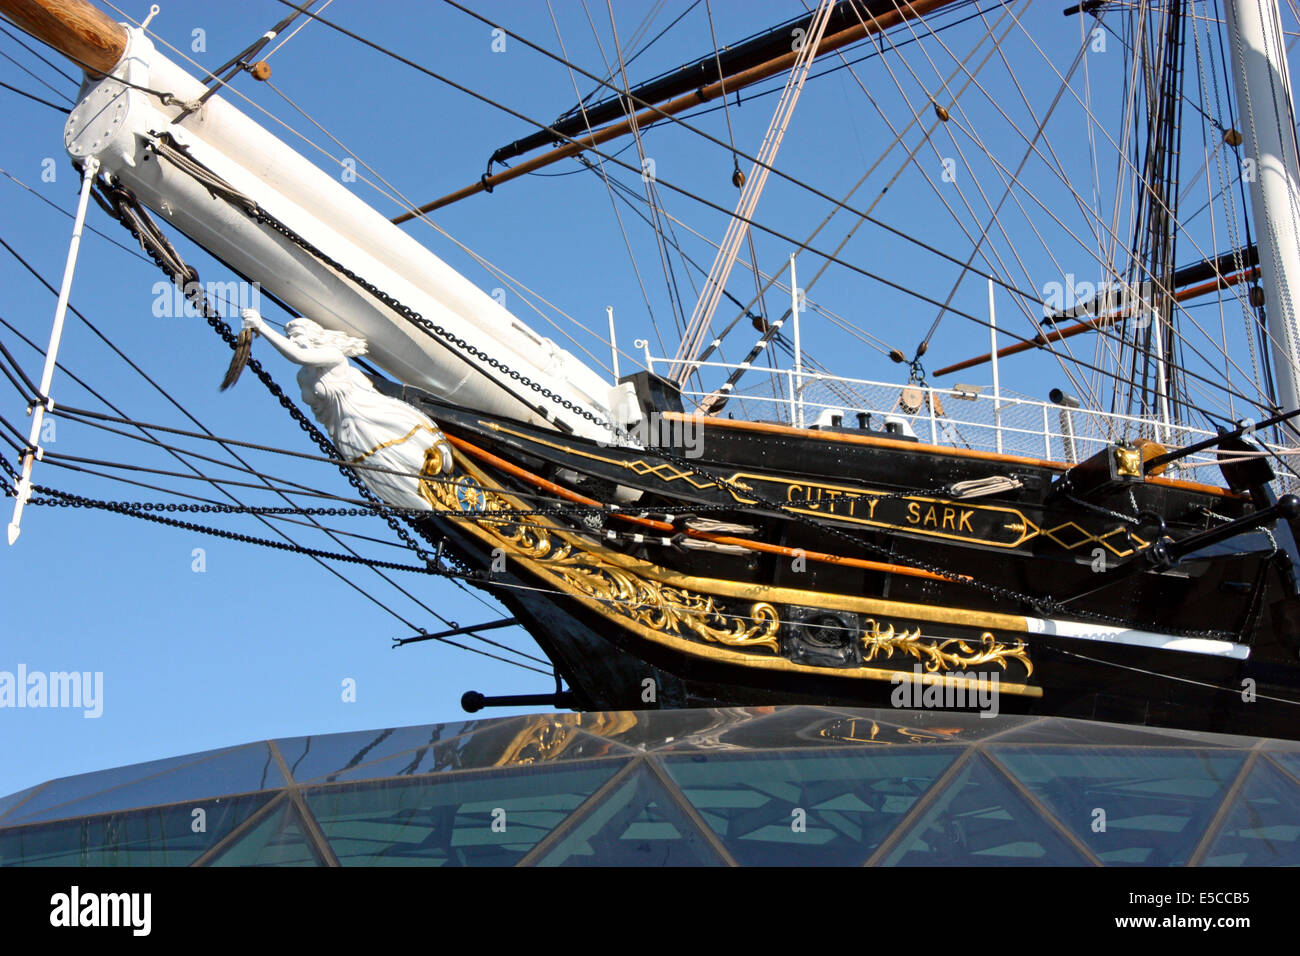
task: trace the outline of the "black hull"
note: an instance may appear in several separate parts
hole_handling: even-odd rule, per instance
[[[431,530],[484,576],[478,583],[505,604],[536,639],[582,710],[741,706],[800,703],[863,707],[937,707],[1065,716],[1217,732],[1295,737],[1300,683],[1290,631],[1274,625],[1269,610],[1287,599],[1286,569],[1249,539],[1169,571],[1121,575],[1099,592],[1069,605],[1086,637],[1042,632],[1043,599],[1079,591],[1135,558],[1151,542],[1108,515],[1139,510],[1165,516],[1167,537],[1175,540],[1253,512],[1254,502],[1203,486],[1152,480],[1079,499],[1052,494],[1058,464],[939,450],[870,435],[863,438],[721,425],[710,429],[706,455],[685,459],[683,446],[661,455],[605,446],[441,405],[409,389],[402,394],[432,416],[458,445],[458,470],[425,493],[443,513],[427,520]],[[685,512],[746,525],[744,539],[773,552],[708,544],[704,551],[612,519],[609,510],[538,515],[538,481],[605,505],[640,492],[622,511],[676,519]],[[993,473],[1011,474],[1021,487],[972,502],[944,497],[940,488]],[[677,620],[626,609],[628,589],[650,587],[630,606],[685,601]],[[490,497],[501,510],[492,522],[474,518]],[[621,590],[617,601],[599,589],[610,581]],[[511,688],[478,688],[490,694],[518,692]],[[780,622],[762,620],[761,602]],[[952,572],[937,577],[916,564]]]

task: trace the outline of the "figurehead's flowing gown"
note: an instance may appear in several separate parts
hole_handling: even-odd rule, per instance
[[[351,365],[340,350],[338,364],[302,366],[297,376],[304,400],[311,408],[316,418],[328,431],[343,459],[355,465],[370,465],[374,468],[359,467],[355,470],[367,486],[384,501],[394,506],[427,509],[432,507],[420,493],[418,476],[424,467],[426,451],[438,443],[444,472],[451,467],[450,449],[445,438],[433,421],[409,404],[379,393],[365,374]],[[373,468],[391,469],[395,474]]]

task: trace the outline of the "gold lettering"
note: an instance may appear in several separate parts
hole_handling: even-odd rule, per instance
[[[858,502],[865,504],[865,520],[876,521],[878,506],[887,499],[866,494],[820,486],[788,483],[786,493],[786,501],[808,509],[855,517],[859,515]],[[980,508],[965,509],[958,507],[927,505],[917,502],[908,502],[904,522],[909,525],[976,535],[973,520]],[[882,513],[880,520],[895,525],[898,519]]]

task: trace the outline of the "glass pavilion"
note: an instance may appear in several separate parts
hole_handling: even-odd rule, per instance
[[[794,706],[712,710],[533,715],[265,741],[51,781],[0,799],[0,865],[183,866],[525,865],[1156,865],[1300,865],[1300,743],[1044,718],[915,711],[851,711]]]

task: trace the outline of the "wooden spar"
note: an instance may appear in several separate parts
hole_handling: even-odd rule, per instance
[[[106,14],[84,0],[0,0],[0,12],[20,28],[66,56],[88,73],[95,75],[108,73],[120,60],[125,50],[127,39],[126,30]]]
[[[798,55],[797,50],[786,54],[671,100],[660,106],[650,106],[633,118],[612,124],[496,174],[483,177],[480,181],[392,219],[393,224],[399,224],[494,187],[628,133],[635,127],[642,129],[696,106],[741,89],[790,69]],[[819,56],[912,19],[922,17],[948,4],[953,0],[914,0],[898,3],[894,10],[874,17],[864,17],[862,22],[823,39],[817,50]]]
[[[1014,344],[997,351],[996,356],[1000,358],[1032,349],[1040,348],[1050,343],[1072,337],[1086,331],[1093,331],[1118,322],[1131,316],[1127,311],[1076,323],[1070,326],[1037,335],[1032,339]],[[1174,294],[1174,300],[1180,302],[1236,285],[1243,281],[1252,281],[1259,277],[1259,267],[1252,268],[1180,290]],[[988,362],[994,357],[994,353],[987,353],[934,371],[934,375],[945,375]]]

